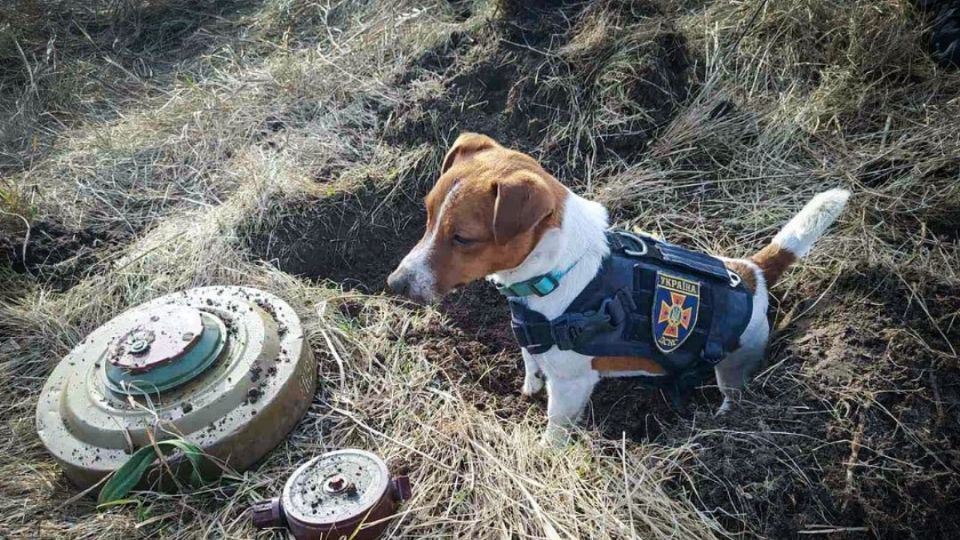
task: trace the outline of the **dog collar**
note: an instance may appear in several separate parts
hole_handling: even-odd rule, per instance
[[[524,297],[534,295],[542,297],[547,295],[554,291],[559,285],[562,278],[574,268],[579,261],[579,259],[563,271],[555,271],[512,284],[497,285],[497,290],[504,296],[509,298],[516,297]]]

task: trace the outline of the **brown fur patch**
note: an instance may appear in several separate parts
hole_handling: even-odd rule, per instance
[[[460,135],[448,151],[444,159],[441,169],[441,174],[445,172],[449,169],[456,163],[468,160],[476,153],[494,148],[500,148],[500,146],[496,141],[489,137],[484,135],[472,133],[465,133]]]
[[[426,198],[427,226],[422,242],[433,234],[433,245],[429,263],[436,279],[435,290],[438,295],[446,294],[449,290],[495,272],[516,267],[525,259],[548,229],[560,226],[567,189],[547,172],[530,156],[504,148],[488,137],[474,134],[464,134],[459,137],[445,158],[444,171]],[[456,237],[469,240],[468,245],[456,241]]]
[[[786,269],[796,261],[797,257],[791,252],[778,245],[771,243],[750,258],[751,260],[759,266],[763,273],[768,288],[777,283]]]
[[[653,374],[661,375],[666,373],[665,369],[658,364],[653,360],[641,357],[629,357],[620,356],[616,357],[596,357],[592,359],[591,364],[594,370],[603,372],[616,371],[642,371]]]
[[[723,263],[728,269],[736,273],[740,276],[745,287],[751,294],[756,292],[757,288],[756,277],[752,267],[744,261],[735,260],[733,261],[727,261]]]

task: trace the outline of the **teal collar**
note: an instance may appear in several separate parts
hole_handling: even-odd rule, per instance
[[[535,295],[542,297],[548,295],[559,287],[560,281],[564,276],[574,268],[579,261],[579,259],[563,271],[555,271],[537,276],[517,283],[506,285],[497,285],[497,290],[506,297],[523,297]]]

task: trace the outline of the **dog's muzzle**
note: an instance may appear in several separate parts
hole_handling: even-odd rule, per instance
[[[435,297],[431,286],[424,283],[417,274],[401,264],[387,279],[387,285],[390,291],[398,295],[409,299],[421,304],[425,304],[433,302]]]

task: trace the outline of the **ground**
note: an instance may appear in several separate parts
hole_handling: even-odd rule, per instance
[[[344,446],[375,450],[413,479],[415,497],[388,530],[392,537],[642,538],[956,538],[960,533],[960,276],[960,71],[938,68],[925,51],[928,19],[908,0],[419,1],[181,0],[117,1],[20,0],[0,7],[0,436],[0,538],[280,537],[251,529],[247,506],[277,493],[300,459]],[[480,131],[534,156],[566,186],[606,204],[618,225],[649,230],[687,246],[738,257],[758,250],[814,193],[840,185],[854,192],[849,208],[813,251],[773,289],[769,316],[775,331],[764,367],[735,413],[715,418],[720,396],[711,380],[678,410],[660,394],[622,379],[601,382],[574,443],[560,451],[536,445],[545,421],[545,397],[521,397],[522,368],[503,301],[487,284],[475,283],[433,307],[415,306],[384,293],[384,278],[422,233],[422,202],[448,146],[461,131]],[[103,511],[65,479],[34,433],[36,399],[47,373],[86,334],[124,309],[165,293],[208,284],[241,284],[269,290],[290,302],[303,321],[319,365],[319,389],[305,418],[284,442],[254,467],[192,493],[136,492],[137,503]]]

